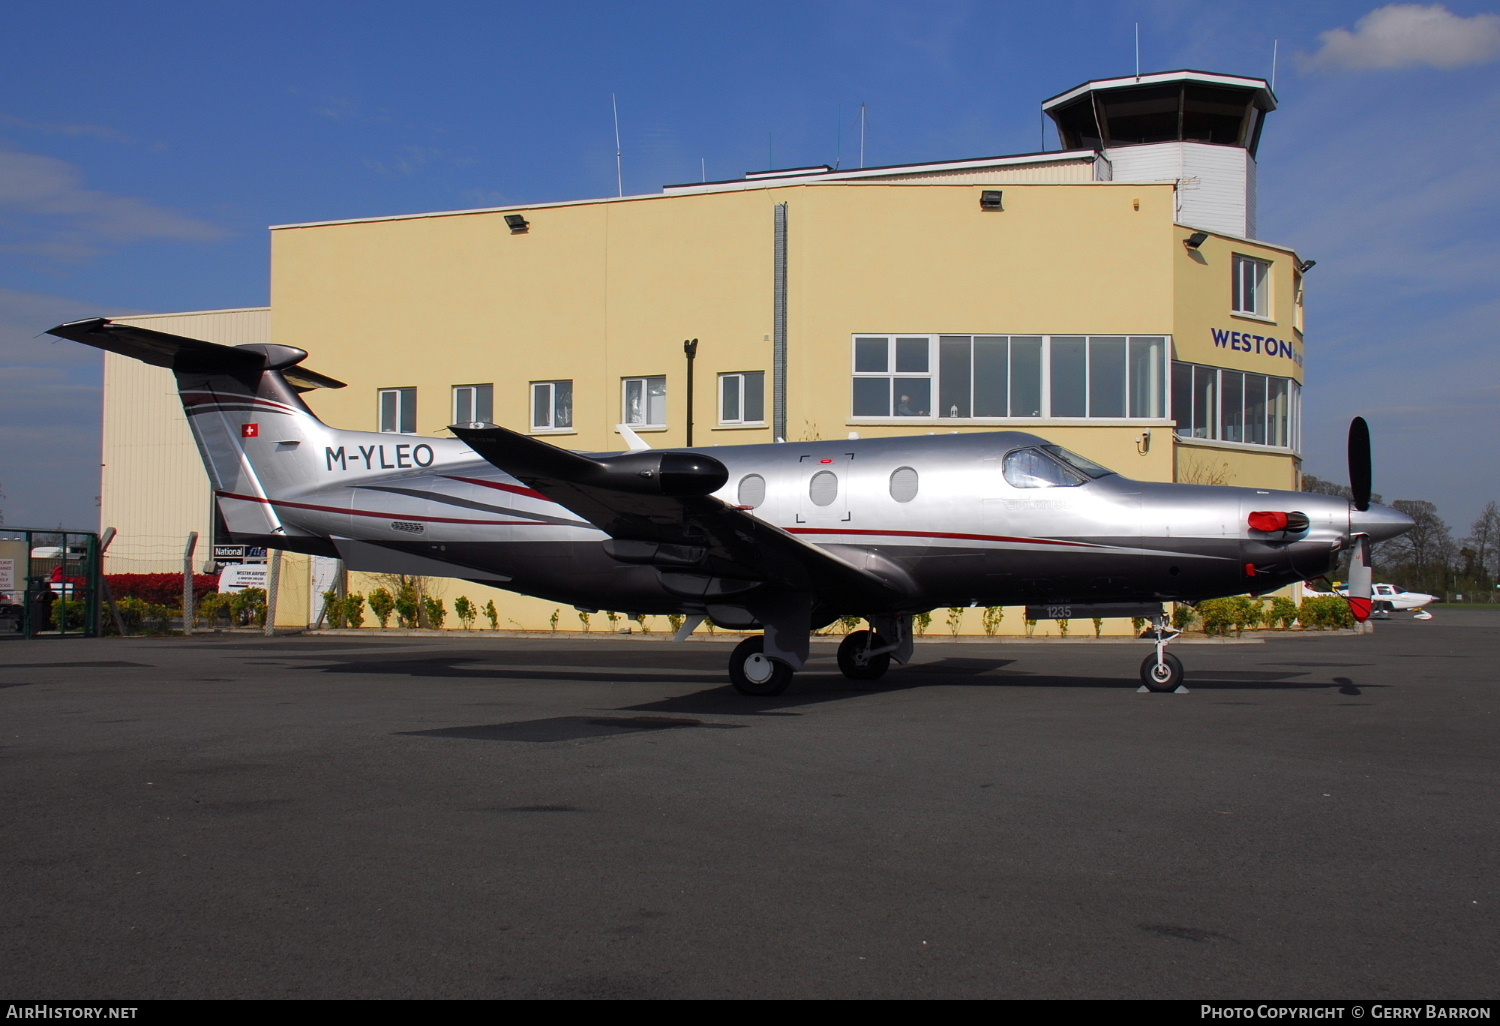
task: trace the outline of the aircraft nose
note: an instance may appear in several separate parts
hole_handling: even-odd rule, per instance
[[[1368,535],[1372,542],[1384,541],[1398,536],[1412,529],[1415,525],[1413,519],[1400,511],[1373,503],[1367,511],[1350,510],[1350,530],[1352,534],[1362,533]]]

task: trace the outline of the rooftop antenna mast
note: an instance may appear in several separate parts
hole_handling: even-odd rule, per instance
[[[618,119],[618,108],[615,94],[611,95],[614,118],[614,125],[616,145],[617,180],[617,195],[623,198],[622,155]]]
[[[1138,82],[1141,76],[1140,59],[1140,54],[1139,23],[1135,22],[1135,77]]]
[[[836,155],[835,170],[839,169],[841,162],[842,119],[842,105],[840,104],[837,111],[836,144]]]
[[[1271,74],[1271,90],[1274,94],[1275,87],[1277,64],[1277,53],[1279,45],[1279,40],[1273,40],[1273,60]]]
[[[865,146],[866,124],[866,104],[862,103],[860,107],[860,168],[865,168]]]

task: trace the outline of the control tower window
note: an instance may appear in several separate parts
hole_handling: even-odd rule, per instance
[[[1233,312],[1261,317],[1269,317],[1269,262],[1244,256],[1236,255],[1233,260],[1233,285],[1232,308]]]

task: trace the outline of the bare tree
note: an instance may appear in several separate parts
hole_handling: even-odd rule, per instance
[[[1492,499],[1483,509],[1479,517],[1473,522],[1469,536],[1464,539],[1462,553],[1466,556],[1463,571],[1467,586],[1486,590],[1492,588],[1496,577],[1500,577],[1500,506]]]
[[[1438,515],[1436,506],[1427,500],[1395,500],[1392,507],[1412,518],[1414,525],[1410,531],[1378,547],[1378,563],[1393,574],[1402,578],[1401,583],[1408,587],[1440,594],[1446,590],[1451,572],[1451,566],[1457,553],[1447,525]]]

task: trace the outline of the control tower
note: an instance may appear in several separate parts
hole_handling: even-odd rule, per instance
[[[1256,154],[1265,116],[1278,105],[1267,82],[1260,79],[1183,70],[1087,82],[1044,102],[1041,109],[1056,123],[1063,149],[1095,149],[1109,162],[1111,180],[1127,182],[1178,182],[1176,221],[1188,226],[1251,239],[1256,235]]]

